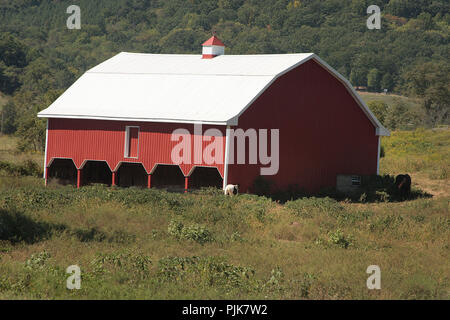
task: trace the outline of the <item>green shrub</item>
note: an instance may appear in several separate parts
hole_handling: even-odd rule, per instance
[[[119,270],[128,273],[136,273],[142,278],[148,277],[150,271],[149,267],[152,263],[149,257],[145,255],[127,250],[128,251],[123,252],[103,254],[99,254],[92,260],[90,264],[95,274],[101,274],[108,273],[108,270]]]
[[[343,232],[339,229],[338,229],[334,232],[329,233],[329,237],[328,242],[333,245],[337,245],[339,247],[347,249],[352,243],[352,237],[350,236],[346,237]]]
[[[9,175],[18,176],[34,176],[39,177],[43,174],[41,169],[40,166],[33,161],[31,160],[26,160],[25,162],[17,164],[4,161],[0,161],[0,171],[4,171],[5,172]]]
[[[250,288],[248,281],[254,276],[254,270],[247,267],[237,266],[226,263],[223,259],[215,257],[200,257],[195,256],[191,257],[168,257],[161,259],[158,263],[158,275],[161,281],[179,281],[187,278],[196,279],[196,282],[208,287],[212,286],[216,286],[236,288]]]
[[[41,252],[36,254],[32,254],[30,258],[25,262],[25,268],[31,270],[43,269],[44,268],[47,261],[50,257],[51,255],[47,252],[45,250]]]
[[[182,222],[171,220],[168,226],[168,233],[177,238],[178,239],[182,239],[191,240],[201,244],[204,244],[208,242],[212,242],[214,239],[211,232],[203,226],[197,224],[193,224],[186,226]]]

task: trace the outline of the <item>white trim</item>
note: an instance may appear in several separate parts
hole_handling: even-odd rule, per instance
[[[230,141],[230,126],[227,126],[226,128],[226,132],[225,151],[224,168],[223,185],[223,189],[224,191],[228,183],[228,169],[229,161],[230,145],[229,147]]]
[[[193,120],[174,119],[156,118],[137,118],[115,117],[110,117],[82,115],[66,115],[50,114],[52,115],[40,113],[38,116],[40,118],[56,118],[73,119],[96,120],[108,120],[119,121],[150,122],[173,123],[199,124],[214,125],[226,125],[228,124],[233,125],[237,125],[237,121],[232,119],[228,121],[215,121]]]
[[[124,158],[129,159],[138,159],[139,157],[139,143],[140,127],[138,126],[125,126],[125,134],[124,153]],[[136,157],[133,157],[129,156],[129,152],[130,144],[129,146],[130,141],[129,136],[130,138],[130,128],[137,128],[138,130],[137,152],[137,153]]]
[[[377,175],[381,174],[380,173],[380,160],[381,144],[381,136],[378,136],[378,145],[377,162]]]
[[[47,155],[48,139],[48,135],[49,119],[47,119],[46,128],[46,136],[45,149],[44,166],[43,176],[44,180],[46,178],[47,168]]]

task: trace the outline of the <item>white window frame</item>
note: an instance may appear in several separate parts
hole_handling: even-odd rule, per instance
[[[140,135],[140,127],[138,126],[126,126],[125,129],[125,134],[124,153],[124,158],[134,159],[138,159],[139,157],[139,147],[140,143],[139,139]],[[137,128],[138,130],[137,152],[137,156],[135,157],[133,157],[129,156],[129,151],[130,147],[129,143],[130,141],[129,136],[130,138],[130,128]]]

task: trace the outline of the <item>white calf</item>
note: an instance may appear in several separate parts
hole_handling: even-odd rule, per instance
[[[227,195],[231,196],[239,194],[238,193],[238,185],[234,185],[230,184],[225,187],[224,194]]]

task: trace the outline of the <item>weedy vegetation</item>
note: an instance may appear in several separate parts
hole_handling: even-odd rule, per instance
[[[186,194],[170,193],[159,189],[117,188],[95,185],[77,189],[70,186],[51,185],[45,188],[41,178],[30,175],[12,174],[9,170],[0,169],[0,299],[309,299],[449,299],[450,222],[448,193],[427,194],[420,190],[422,180],[416,180],[417,197],[404,201],[391,198],[386,188],[386,200],[367,194],[365,201],[317,195],[278,202],[263,196],[241,194],[235,197],[224,197],[219,190],[205,189]],[[386,154],[381,163],[383,173],[411,172],[414,177],[425,177],[427,182],[448,182],[448,177],[429,177],[448,164],[441,154],[448,152],[449,131],[417,132],[394,132],[392,138],[383,140]],[[81,290],[67,290],[66,267],[77,264],[81,269]],[[366,268],[374,264],[381,267],[381,290],[368,290]],[[426,162],[418,171],[409,171],[403,159]]]

